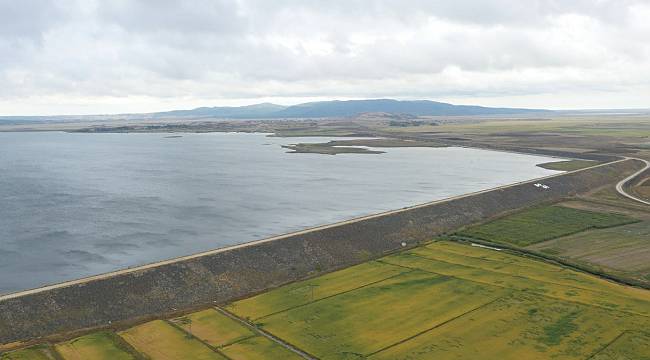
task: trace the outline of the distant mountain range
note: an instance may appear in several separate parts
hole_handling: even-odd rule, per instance
[[[99,115],[22,116],[0,116],[0,121],[7,123],[39,122],[52,120],[71,121],[124,119],[143,120],[149,119],[154,120],[169,118],[210,118],[233,119],[279,119],[343,117],[353,117],[363,113],[377,113],[406,114],[414,116],[451,116],[474,115],[508,115],[550,112],[549,110],[514,108],[497,108],[477,106],[459,105],[425,100],[409,101],[404,101],[389,99],[371,99],[367,100],[359,100],[310,102],[291,106],[285,106],[269,103],[265,103],[236,107],[202,107],[189,110],[176,110],[164,112],[133,114]]]
[[[190,110],[176,110],[165,112],[152,113],[152,115],[156,117],[208,117],[231,118],[263,118],[267,117],[271,114],[277,113],[287,109],[287,107],[285,106],[269,103],[258,104],[236,107],[201,107]]]
[[[409,101],[402,101],[390,99],[372,99],[368,100],[329,101],[311,102],[290,106],[284,106],[268,103],[237,107],[203,107],[191,110],[182,110],[154,113],[154,117],[205,117],[228,118],[313,118],[336,117],[350,117],[369,112],[375,112],[407,114],[418,116],[446,116],[469,115],[501,115],[543,112],[548,110],[513,108],[495,108],[478,106],[456,105],[445,103],[425,100]]]

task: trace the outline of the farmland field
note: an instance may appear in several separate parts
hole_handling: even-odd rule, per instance
[[[519,359],[524,356],[531,359],[582,359],[593,355],[606,356],[605,346],[629,331],[644,331],[650,324],[650,292],[613,283],[565,268],[511,254],[449,242],[439,242],[382,258],[378,262],[398,266],[410,271],[373,284],[284,310],[279,299],[284,288],[276,289],[273,297],[263,294],[243,301],[249,303],[266,304],[272,314],[254,321],[260,328],[321,359],[348,359],[364,357],[383,359],[474,359]],[[245,307],[239,307],[237,302],[229,307],[242,317],[250,317]],[[638,336],[626,341],[636,344],[645,339]],[[615,354],[622,353],[613,345],[606,348]]]
[[[460,231],[457,235],[499,243],[504,243],[519,246],[525,246],[594,228],[598,229],[612,227],[636,222],[637,220],[621,214],[603,213],[554,205],[530,209],[483,224]]]
[[[182,359],[213,360],[223,360],[225,358],[212,350],[194,338],[185,334],[173,326],[161,320],[156,320],[124,331],[119,334],[137,350],[153,360]]]
[[[288,350],[274,342],[262,336],[257,336],[245,339],[230,345],[223,348],[222,352],[230,358],[234,360],[263,359],[271,359],[294,360],[302,359],[302,357]]]
[[[369,354],[402,339],[441,324],[474,309],[484,305],[504,294],[502,289],[482,285],[421,271],[413,271],[376,284],[261,319],[256,322],[265,330],[322,359],[339,358],[348,354]]]
[[[18,350],[1,355],[0,356],[0,360],[51,360],[55,359],[52,354],[48,346],[42,345],[38,345],[30,348]]]
[[[534,208],[517,213],[460,231],[456,235],[469,240],[481,240],[499,244],[515,245],[545,257],[555,259],[599,273],[617,277],[641,286],[650,286],[650,211],[619,196],[615,193],[599,191],[580,199],[563,202],[557,205]]]
[[[126,360],[137,359],[123,348],[113,333],[105,332],[97,332],[66,342],[58,344],[55,347],[57,352],[66,360],[83,360],[87,359],[106,360]]]
[[[632,315],[623,315],[594,307],[549,299],[544,297],[527,294],[518,294],[511,297],[505,297],[445,326],[437,328],[412,340],[398,345],[369,358],[374,359],[440,359],[455,358],[478,359],[530,359],[569,358],[585,359],[601,348],[603,343],[620,335],[622,330],[631,324],[641,327],[648,321],[636,321]]]
[[[167,320],[155,320],[115,333],[108,331],[98,332],[54,345],[58,358],[54,358],[48,345],[3,355],[2,360],[30,359],[153,359],[298,359],[303,357],[288,348],[288,344],[318,359],[541,359],[647,359],[650,339],[650,291],[618,284],[568,268],[511,253],[449,241],[439,240],[349,268],[291,284],[217,308],[204,310]],[[642,222],[625,226],[641,226]]]
[[[256,319],[274,313],[303,305],[310,302],[372,284],[403,273],[409,270],[399,267],[374,261],[370,261],[362,264],[316,278],[287,285],[252,298],[241,300],[226,307],[229,311],[239,314],[243,314],[250,319]]]
[[[581,262],[595,264],[640,280],[650,281],[650,232],[650,220],[614,228],[594,230],[580,233],[539,243],[528,247],[528,249],[536,250],[553,255],[574,259]]]
[[[179,326],[189,333],[193,335],[212,346],[218,347],[233,343],[238,341],[256,335],[241,324],[235,322],[224,315],[212,309],[209,309],[178,318],[170,320]]]
[[[626,331],[619,337],[609,344],[607,345],[605,349],[597,354],[592,358],[595,360],[606,360],[629,359],[635,359],[646,360],[650,359],[650,333],[639,331]]]

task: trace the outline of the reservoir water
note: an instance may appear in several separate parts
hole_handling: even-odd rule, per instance
[[[380,155],[346,154],[333,156],[313,154],[289,154],[280,145],[301,142],[324,142],[330,138],[277,138],[259,134],[224,133],[190,134],[174,137],[164,134],[80,134],[56,132],[26,132],[22,133],[0,133],[0,293],[12,292],[258,239],[314,226],[444,198],[556,173],[535,166],[553,158],[464,148],[390,148]]]

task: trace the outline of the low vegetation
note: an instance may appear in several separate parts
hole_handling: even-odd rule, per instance
[[[213,350],[195,338],[185,333],[166,322],[161,320],[157,320],[143,324],[119,333],[119,335],[123,338],[137,350],[152,360],[183,359],[210,360],[225,360],[226,358]]]
[[[272,297],[264,294],[232,304],[229,308],[242,318],[259,316],[255,307],[238,305],[255,303],[266,308],[272,314],[255,320],[259,327],[321,359],[352,359],[356,358],[387,359],[473,358],[492,359],[546,359],[554,357],[566,359],[583,359],[600,352],[609,343],[628,330],[641,331],[650,324],[650,292],[620,285],[554,265],[502,252],[448,242],[435,242],[429,245],[383,258],[376,262],[403,268],[408,271],[372,284],[325,297],[297,306],[286,308],[279,300],[282,294],[290,301],[292,292],[288,289],[276,289]],[[304,287],[309,282],[301,282],[288,287]],[[335,273],[327,275],[335,282]]]
[[[572,171],[581,169],[597,165],[600,162],[588,160],[570,160],[564,161],[552,162],[540,164],[537,166],[547,169],[551,170],[566,171]]]
[[[236,342],[243,339],[255,336],[255,334],[247,328],[235,322],[229,318],[213,309],[202,311],[178,318],[172,319],[171,322],[176,324],[188,333],[198,338],[202,341],[212,346],[219,347]]]
[[[298,360],[303,358],[301,356],[262,336],[255,336],[235,343],[223,348],[221,351],[231,359],[243,360],[254,359],[270,359],[293,360]]]
[[[384,152],[382,151],[372,150],[365,147],[339,146],[332,146],[325,144],[300,143],[302,144],[283,145],[282,148],[288,149],[290,153],[310,153],[330,155],[345,154],[353,153],[354,154],[379,154]]]
[[[84,360],[88,359],[101,360],[127,360],[138,359],[124,345],[122,340],[110,332],[97,332],[66,342],[55,345],[56,350],[65,360]]]
[[[459,236],[478,239],[492,242],[510,244],[522,247],[548,240],[591,229],[601,229],[633,223],[639,221],[625,215],[610,213],[603,213],[554,205],[530,209],[483,224],[471,227],[457,233]]]
[[[45,345],[38,345],[30,348],[18,350],[0,355],[0,360],[51,360],[55,359],[53,353],[49,347]]]
[[[251,298],[242,300],[229,305],[225,308],[236,314],[242,315],[253,321],[275,313],[302,306],[309,303],[335,295],[343,293],[385,280],[410,270],[375,261],[365,263],[309,280],[293,283]]]

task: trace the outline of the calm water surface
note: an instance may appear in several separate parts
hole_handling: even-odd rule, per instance
[[[323,142],[323,138],[274,138],[259,134],[184,134],[179,138],[167,138],[165,134],[78,134],[44,132],[40,133],[0,133],[0,293],[25,289],[244,242],[318,225],[466,193],[556,173],[535,166],[552,158],[461,148],[396,148],[379,155],[348,154],[333,156],[313,154],[288,154],[279,145],[300,142]]]

